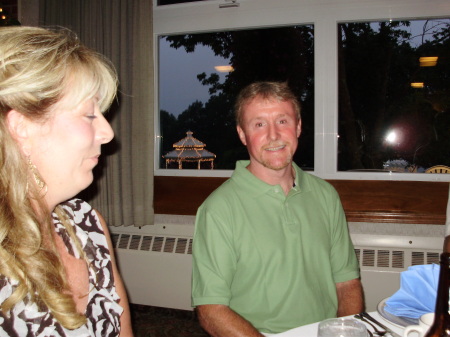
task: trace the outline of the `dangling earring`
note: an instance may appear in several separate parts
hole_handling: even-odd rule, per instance
[[[29,155],[27,159],[28,163],[28,166],[30,170],[36,184],[38,186],[39,192],[40,193],[44,196],[46,195],[48,190],[48,186],[46,184],[42,179],[36,167],[32,162],[30,157]]]

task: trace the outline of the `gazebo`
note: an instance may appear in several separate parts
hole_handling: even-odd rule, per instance
[[[193,131],[186,131],[186,137],[175,143],[173,145],[174,150],[171,151],[162,156],[166,162],[166,170],[171,162],[178,162],[178,169],[183,169],[183,162],[197,162],[197,169],[201,169],[201,162],[210,162],[211,169],[215,168],[214,167],[214,160],[217,156],[215,154],[210,152],[205,149],[206,144],[193,137]]]

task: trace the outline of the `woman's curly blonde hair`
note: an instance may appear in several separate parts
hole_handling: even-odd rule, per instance
[[[32,178],[27,161],[18,143],[13,138],[5,121],[9,111],[14,110],[37,122],[48,119],[53,106],[65,98],[69,98],[69,104],[73,107],[90,98],[97,97],[102,113],[108,108],[115,97],[117,89],[117,77],[113,66],[104,57],[82,45],[74,34],[64,29],[53,30],[33,27],[0,27],[0,237],[0,275],[18,281],[18,285],[13,294],[2,303],[0,309],[6,313],[27,296],[42,308],[47,307],[58,321],[67,329],[76,329],[86,322],[86,317],[78,312],[67,282],[64,267],[61,262],[51,235],[54,231],[52,216],[35,184],[29,182]],[[77,246],[81,256],[85,256],[64,211],[58,206],[54,211],[65,226]]]

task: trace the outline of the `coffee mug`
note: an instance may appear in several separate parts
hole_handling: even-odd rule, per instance
[[[403,336],[405,337],[409,337],[407,336],[411,333],[415,331],[417,336],[422,337],[427,333],[431,325],[433,324],[434,320],[434,313],[429,313],[422,315],[419,320],[419,325],[411,325],[406,327]]]

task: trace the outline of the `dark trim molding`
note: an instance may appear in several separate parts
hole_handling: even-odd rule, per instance
[[[445,182],[390,181],[352,180],[327,180],[337,189],[349,222],[357,222],[399,223],[414,224],[432,224],[443,225],[445,221],[449,187],[449,183]],[[156,214],[195,215],[197,209],[206,197],[226,180],[227,178],[181,177],[154,176],[154,208]]]

